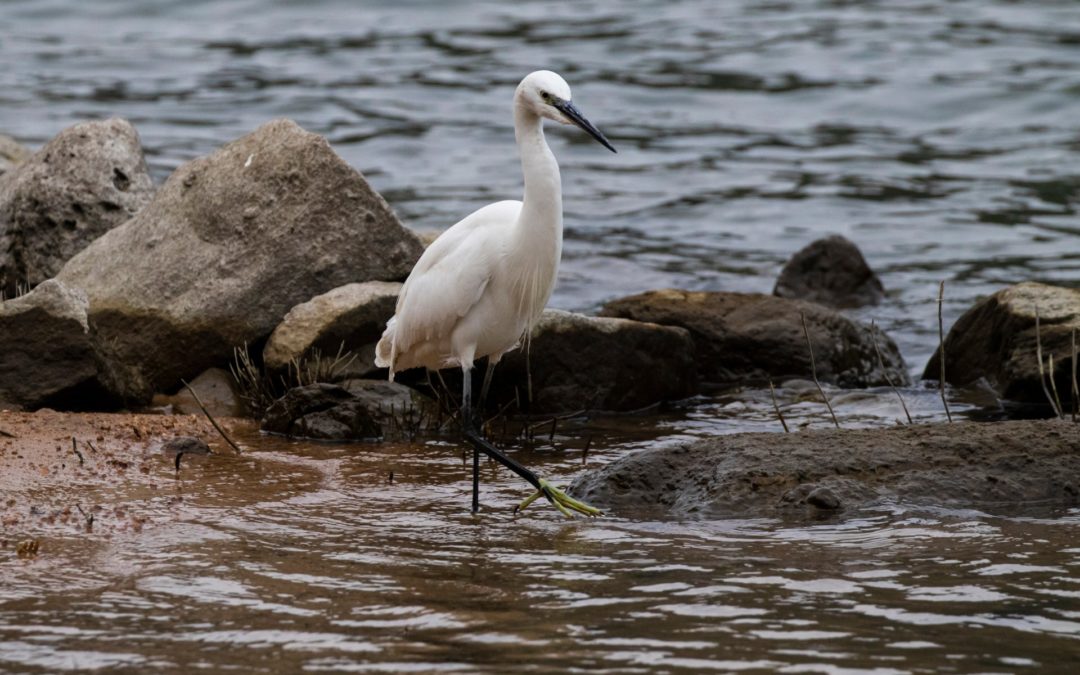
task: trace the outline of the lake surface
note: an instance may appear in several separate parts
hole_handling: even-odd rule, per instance
[[[889,290],[885,303],[853,314],[879,323],[898,343],[914,376],[936,346],[936,286],[946,280],[946,325],[981,296],[1029,278],[1075,286],[1080,277],[1080,5],[1070,1],[842,2],[400,2],[213,2],[0,1],[0,130],[35,148],[75,121],[118,115],[136,124],[156,178],[278,116],[322,134],[383,193],[410,227],[441,230],[484,203],[520,195],[520,169],[513,144],[509,98],[523,74],[544,66],[566,75],[578,105],[620,149],[614,156],[574,129],[548,130],[563,171],[567,242],[554,306],[588,312],[615,297],[660,287],[769,292],[784,260],[813,239],[836,232],[856,241]],[[405,447],[309,446],[252,438],[257,470],[227,464],[192,465],[203,486],[179,506],[156,494],[168,526],[126,539],[60,538],[33,564],[0,556],[0,670],[243,668],[267,672],[405,670],[567,671],[1058,672],[1077,671],[1080,646],[1080,514],[1003,519],[976,513],[910,514],[900,505],[858,520],[813,525],[739,521],[656,523],[620,520],[566,523],[547,510],[514,520],[505,512],[522,487],[502,473],[488,481],[484,500],[493,510],[477,520],[465,513],[465,472],[451,438]],[[593,435],[592,465],[642,447],[693,436],[777,428],[767,391],[727,392],[662,414],[583,422],[561,445],[579,448]],[[891,424],[903,415],[890,391],[832,392],[844,425]],[[805,383],[788,383],[779,392],[787,415],[800,425],[829,424]],[[581,470],[580,451],[525,453],[545,473],[568,478]],[[904,393],[918,420],[940,420],[935,392],[914,385]],[[954,410],[993,417],[997,403],[972,392],[954,392]],[[393,486],[383,480],[390,465],[399,466]]]

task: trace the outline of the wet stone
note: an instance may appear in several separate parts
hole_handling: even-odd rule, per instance
[[[189,436],[180,436],[167,440],[162,446],[162,452],[169,456],[173,456],[181,454],[194,455],[205,455],[212,454],[210,449],[207,443],[201,439]]]
[[[292,389],[270,406],[265,414],[261,424],[262,430],[290,436],[323,440],[368,440],[382,437],[382,428],[371,408],[373,401],[369,398],[355,395],[341,386],[324,383],[317,383]]]
[[[833,235],[813,242],[794,254],[784,266],[774,287],[774,296],[806,300],[837,308],[849,308],[878,304],[884,297],[884,289],[880,280],[867,263],[861,252],[853,242],[839,235]]]
[[[824,510],[834,510],[839,508],[841,504],[839,497],[831,490],[825,487],[818,487],[811,492],[806,498],[806,503],[819,509]]]

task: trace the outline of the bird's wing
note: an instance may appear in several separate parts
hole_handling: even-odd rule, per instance
[[[395,346],[398,353],[404,353],[414,344],[435,338],[448,337],[454,326],[481,298],[497,262],[504,250],[503,243],[522,208],[521,201],[502,201],[483,207],[445,231],[426,249],[403,286],[396,306]]]

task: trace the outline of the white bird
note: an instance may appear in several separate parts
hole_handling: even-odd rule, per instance
[[[522,508],[542,494],[567,515],[567,507],[594,516],[600,512],[571,498],[500,452],[477,433],[471,417],[471,371],[476,360],[489,357],[481,398],[486,394],[493,367],[503,356],[526,340],[547,303],[555,285],[562,248],[562,201],[560,169],[544,137],[542,119],[578,126],[614,153],[614,146],[572,105],[570,88],[559,74],[544,70],[528,74],[517,87],[513,102],[515,133],[524,175],[524,199],[501,201],[482,207],[445,231],[423,253],[402,288],[395,310],[376,348],[376,365],[389,368],[391,381],[396,372],[419,366],[432,370],[459,366],[463,373],[462,417],[467,437],[473,445],[473,512],[478,508],[479,451],[483,451],[532,483],[538,492],[523,503]]]

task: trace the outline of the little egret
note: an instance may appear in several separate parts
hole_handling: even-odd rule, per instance
[[[571,102],[571,91],[564,79],[552,71],[536,71],[524,77],[514,93],[515,134],[524,174],[524,200],[506,200],[483,207],[446,230],[424,252],[401,289],[394,315],[388,322],[377,348],[376,365],[389,368],[391,381],[395,372],[420,366],[432,370],[460,366],[463,375],[462,418],[466,437],[473,446],[473,513],[478,510],[479,452],[484,452],[532,484],[538,491],[519,506],[523,508],[542,495],[568,517],[571,509],[590,516],[601,513],[596,509],[573,499],[504,454],[483,438],[472,417],[471,371],[477,358],[489,357],[480,399],[485,397],[493,368],[503,355],[525,342],[549,299],[555,284],[562,246],[562,201],[560,169],[544,137],[542,118],[578,126],[609,150],[616,150]]]

